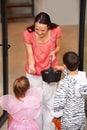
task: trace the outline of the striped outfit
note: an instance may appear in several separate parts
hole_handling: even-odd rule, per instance
[[[84,130],[85,128],[85,103],[84,96],[82,96],[87,94],[87,84],[86,73],[84,72],[78,71],[78,74],[74,76],[67,75],[66,77],[59,82],[58,88],[54,97],[54,101],[52,114],[53,116],[59,118],[57,117],[61,117],[61,122],[62,130]]]

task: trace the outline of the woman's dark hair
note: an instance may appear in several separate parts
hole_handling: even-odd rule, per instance
[[[74,71],[74,70],[78,69],[80,61],[79,57],[76,53],[71,51],[72,52],[66,52],[63,57],[63,62],[70,71]]]
[[[25,96],[25,95],[27,91],[30,87],[30,84],[28,80],[25,76],[22,76],[18,78],[14,81],[13,85],[13,89],[15,96],[19,99]]]
[[[56,28],[58,25],[54,23],[51,23],[50,17],[47,13],[43,12],[41,12],[35,17],[34,24],[31,26],[27,27],[28,31],[30,32],[35,31],[35,23],[38,22],[42,24],[46,24],[49,28],[50,29]]]

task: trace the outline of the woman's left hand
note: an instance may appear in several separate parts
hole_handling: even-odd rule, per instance
[[[55,57],[55,51],[52,51],[49,56],[50,56],[50,60],[54,61]]]

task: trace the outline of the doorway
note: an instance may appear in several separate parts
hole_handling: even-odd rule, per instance
[[[9,79],[13,82],[17,75],[18,76],[24,74],[25,74],[24,68],[25,62],[25,51],[22,41],[23,43],[22,34],[24,29],[28,26],[29,26],[29,23],[15,23],[10,24],[9,28],[8,30],[8,25],[6,17],[7,17],[6,10],[6,0],[1,0],[0,3],[3,8],[3,12],[1,11],[2,18],[0,26],[0,57],[0,64],[1,62],[0,70],[4,70],[2,71],[0,71],[0,78],[1,82],[0,87],[1,91],[0,92],[1,95],[8,93],[8,67],[10,72],[9,75]],[[65,30],[64,38],[65,40],[67,39],[66,43],[72,39],[70,38],[75,38],[74,35],[69,35],[69,36],[66,34],[71,34],[71,32],[73,29],[77,29],[77,32],[75,31],[76,36],[78,33],[78,27],[72,26],[72,27],[69,31],[69,27],[69,26],[63,28],[64,30],[68,29],[66,32]],[[1,127],[7,118],[7,113],[1,110],[0,117],[0,127]],[[10,66],[8,66],[8,37],[10,37],[11,47],[9,53],[9,60]],[[87,43],[87,39],[86,41],[87,36],[86,27],[85,30],[85,46]],[[85,59],[87,54],[86,49],[86,47],[84,48],[86,53],[84,53],[84,61]],[[63,52],[65,51],[65,42],[64,40],[64,44],[61,45],[64,46],[64,48],[62,48]],[[86,64],[84,64],[84,70],[86,69]],[[67,48],[70,50],[69,46],[67,44]],[[83,67],[83,59],[81,62]],[[18,36],[18,39],[16,39],[16,36]],[[15,26],[17,30],[19,31],[15,30]],[[14,31],[14,33],[11,32]],[[62,53],[62,52],[60,53],[61,55]],[[9,32],[9,36],[8,34]],[[77,39],[77,35],[76,38]],[[77,44],[77,40],[76,41]],[[87,5],[87,2],[86,3]],[[74,48],[73,49],[74,51]],[[83,54],[83,51],[82,52]]]
[[[85,23],[84,36],[84,69],[86,72],[87,74],[87,0],[86,0],[86,4],[84,5],[86,5],[85,14]]]
[[[1,16],[0,19],[1,23],[0,24],[0,33],[1,31],[0,36],[0,71],[1,69],[0,74],[0,96],[8,93],[8,42],[7,38],[8,40],[7,27],[7,23],[6,8],[6,2],[5,0],[1,0],[0,3],[1,10],[0,11],[1,14],[0,15]],[[0,129],[1,127],[6,120],[7,119],[7,115],[8,115],[6,111],[3,111],[0,107]]]

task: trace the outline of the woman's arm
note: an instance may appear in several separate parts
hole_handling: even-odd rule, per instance
[[[27,57],[28,59],[29,71],[27,71],[31,74],[34,74],[35,72],[35,66],[34,68],[35,64],[33,53],[32,46],[33,45],[25,43],[26,52],[28,57]]]
[[[55,54],[59,52],[60,51],[60,47],[61,37],[59,38],[57,38],[56,43]]]
[[[55,47],[56,46],[55,50],[50,53],[50,56],[52,56],[52,62],[55,58],[55,54],[59,54],[58,53],[60,49],[60,46],[61,38],[62,37],[56,39]]]

